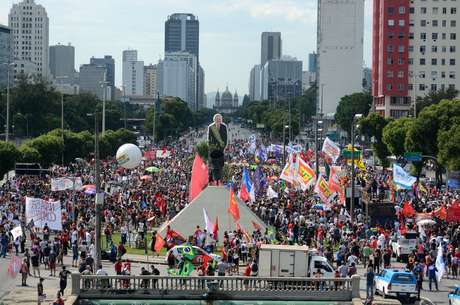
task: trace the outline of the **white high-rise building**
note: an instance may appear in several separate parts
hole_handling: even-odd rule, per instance
[[[335,113],[337,105],[342,97],[346,95],[362,91],[363,42],[364,32],[364,0],[320,0],[318,10],[319,10],[317,46],[318,48],[317,61],[317,72],[318,88],[325,88],[319,92],[319,100],[322,101],[318,107],[318,111],[324,113]]]
[[[166,53],[164,60],[159,62],[158,67],[158,88],[161,96],[169,96],[178,97],[187,103],[190,109],[197,110],[196,95],[197,86],[196,85],[198,64],[196,55],[186,52],[172,52],[170,53]]]
[[[124,94],[127,96],[142,96],[144,93],[144,61],[137,61],[137,50],[124,50],[123,53],[122,79],[124,90]]]
[[[253,101],[257,101],[261,100],[261,69],[261,65],[255,65],[251,70],[250,74],[249,87],[249,92],[250,100]]]
[[[24,0],[19,3],[13,5],[9,14],[9,27],[11,28],[13,55],[14,60],[16,65],[14,70],[15,75],[22,72],[28,75],[37,75],[49,78],[49,20],[45,8],[37,3],[33,0]]]

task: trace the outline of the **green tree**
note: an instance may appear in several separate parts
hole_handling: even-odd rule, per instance
[[[423,97],[418,97],[416,102],[417,106],[416,104],[417,115],[425,108],[431,105],[436,104],[443,100],[451,100],[455,98],[458,94],[458,90],[449,87],[446,91],[446,89],[442,89],[437,91],[431,91],[426,95]]]
[[[20,153],[12,143],[3,141],[0,141],[0,179],[3,179],[3,177],[6,173],[14,168],[15,162],[19,160],[20,158]]]
[[[441,131],[439,134],[438,139],[439,145],[438,160],[448,168],[449,170],[454,171],[460,170],[460,125],[455,123],[450,129]]]
[[[110,156],[115,156],[116,152],[121,145],[128,143],[136,144],[136,139],[137,139],[136,135],[132,132],[128,130],[122,129],[116,130],[118,131],[107,130],[104,135],[100,137],[100,157],[104,159]]]
[[[73,162],[77,158],[83,158],[87,157],[92,150],[92,146],[93,138],[88,132],[76,133],[68,130],[64,130],[63,137],[64,135],[64,162],[66,163]],[[56,129],[48,133],[48,135],[56,137],[62,137],[62,133],[61,129]]]
[[[208,143],[207,141],[203,141],[201,142],[196,144],[195,146],[195,150],[198,155],[206,162],[207,162],[208,158],[208,152],[209,150]]]
[[[409,128],[414,124],[414,119],[410,118],[400,118],[389,123],[384,127],[383,132],[383,136],[382,138],[384,145],[385,143],[388,149],[391,154],[399,157],[403,155],[406,150],[405,147],[405,141]]]
[[[57,164],[61,162],[61,158],[64,147],[64,143],[61,137],[45,134],[33,139],[26,141],[24,145],[30,146],[38,151],[41,157],[40,162],[42,166],[47,167],[53,164]]]
[[[391,120],[385,118],[376,113],[371,113],[366,117],[365,117],[359,121],[360,126],[359,130],[361,134],[366,136],[370,138],[374,137],[375,141],[372,146],[376,155],[384,166],[388,165],[387,164],[387,157],[389,153],[387,146],[384,144],[382,139],[383,135],[383,131],[385,127]]]
[[[42,158],[42,157],[38,151],[38,150],[28,145],[21,145],[19,149],[21,162],[29,163],[33,163],[40,162]]]
[[[371,107],[372,103],[372,95],[368,92],[361,92],[359,93],[355,93],[342,97],[337,108],[335,116],[335,120],[340,127],[350,135],[352,122],[355,114],[363,114],[363,116],[367,116]]]

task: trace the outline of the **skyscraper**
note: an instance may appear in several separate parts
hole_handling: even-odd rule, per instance
[[[68,83],[71,83],[75,73],[75,48],[69,44],[70,45],[65,45],[57,44],[59,45],[49,46],[50,62],[50,70],[51,76],[57,79],[66,79]]]
[[[111,99],[114,100],[115,98],[115,88],[116,90],[115,83],[115,62],[113,57],[109,55],[106,55],[102,58],[96,58],[92,57],[90,60],[90,64],[101,66],[105,66],[106,68],[106,76],[107,86],[110,86],[111,95]]]
[[[100,100],[107,99],[107,92],[104,92],[104,88],[108,88],[104,84],[106,81],[106,74],[107,70],[104,65],[86,64],[80,66],[79,80],[80,88],[80,93],[91,93],[97,96]]]
[[[158,72],[157,65],[152,65],[147,66],[144,67],[144,95],[153,97],[156,96],[158,90],[157,85],[157,80]]]
[[[185,51],[196,56],[199,61],[199,20],[192,14],[183,14],[179,13],[170,15],[165,23],[165,52],[176,52]]]
[[[262,71],[262,100],[278,101],[285,100],[289,98],[300,96],[302,93],[302,61],[300,61],[295,58],[287,56],[284,56],[280,59],[274,59],[267,61]]]
[[[197,110],[204,107],[204,87],[205,75],[204,71],[200,65],[199,56],[199,21],[197,17],[192,14],[177,13],[169,16],[165,23],[165,62],[167,54],[178,53],[182,54],[187,53],[196,57],[197,66],[191,70],[195,72],[193,85],[197,87],[193,89],[195,97],[193,98],[194,102],[187,101],[187,102],[192,110]],[[166,64],[166,66],[171,66],[176,64]]]
[[[178,97],[187,103],[191,110],[197,110],[197,105],[196,100],[198,88],[196,84],[197,78],[197,70],[198,66],[196,56],[186,52],[173,52],[165,54],[165,59],[158,63],[158,89],[161,96],[171,96]]]
[[[308,71],[311,72],[316,72],[317,68],[317,55],[314,51],[313,53],[309,53],[308,58]]]
[[[413,113],[414,102],[418,96],[422,96],[436,90],[460,89],[460,57],[458,39],[460,32],[458,25],[458,13],[460,9],[460,4],[456,1],[444,1],[428,0],[424,1],[394,0],[374,0],[373,22],[372,91],[375,111],[383,116],[399,118]]]
[[[364,32],[364,0],[323,0],[318,2],[319,6],[318,11],[318,40],[317,45],[318,49],[317,56],[317,82],[318,88],[324,88],[324,90],[319,90],[319,100],[318,111],[324,113],[335,113],[338,104],[341,98],[346,95],[362,91],[363,42]]]
[[[259,101],[261,98],[261,66],[259,65],[255,65],[251,70],[250,74],[249,87],[249,96],[251,101]]]
[[[263,67],[267,61],[274,59],[280,59],[282,55],[282,49],[281,32],[263,32],[261,35],[261,66]]]
[[[43,6],[36,4],[34,0],[24,0],[21,2],[13,5],[9,14],[9,27],[11,28],[13,36],[13,55],[16,66],[14,71],[16,74],[22,72],[26,74],[34,74],[45,77],[49,77],[49,20],[45,9]]]
[[[127,96],[142,96],[144,93],[144,61],[137,61],[137,50],[124,50],[123,53],[122,81],[124,89],[124,94]]]
[[[0,89],[7,87],[8,69],[12,69],[7,65],[12,62],[11,37],[11,33],[10,28],[0,24]]]

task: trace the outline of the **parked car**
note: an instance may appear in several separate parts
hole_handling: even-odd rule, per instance
[[[449,305],[460,305],[460,285],[459,285],[454,289],[455,290],[448,294]]]
[[[375,285],[376,293],[381,295],[385,298],[388,296],[394,296],[400,299],[415,299],[417,296],[416,279],[413,273],[401,270],[391,269],[385,269],[375,277]]]

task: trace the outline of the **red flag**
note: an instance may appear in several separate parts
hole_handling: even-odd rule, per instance
[[[144,158],[148,160],[154,160],[156,156],[155,151],[145,151],[144,154]]]
[[[216,216],[216,220],[214,224],[213,233],[212,231],[214,239],[217,240],[218,238],[218,232],[219,228],[218,223],[218,216]]]
[[[160,193],[157,193],[155,196],[155,204],[160,210],[160,212],[163,216],[166,215],[166,202]]]
[[[259,231],[263,230],[262,229],[262,228],[259,224],[252,220],[252,222],[251,220],[253,226],[256,231],[258,230]]]
[[[344,190],[340,184],[339,178],[335,172],[334,167],[331,166],[330,169],[329,182],[328,180],[329,187],[331,190],[337,193],[339,198],[339,202],[343,205],[347,204],[346,203],[346,199]]]
[[[191,202],[203,189],[208,183],[208,167],[199,156],[198,153],[195,157],[192,169],[192,173],[190,186],[189,193],[189,202]]]
[[[184,242],[186,241],[184,237],[183,237],[178,233],[174,230],[170,229],[170,227],[168,226],[166,234],[166,240],[168,240],[168,242],[172,239],[176,239],[180,241]]]
[[[460,205],[456,199],[448,209],[446,220],[448,222],[456,222],[454,221],[460,222]]]
[[[402,212],[403,216],[406,217],[411,217],[415,215],[415,211],[414,209],[409,202],[406,201],[403,205]]]
[[[407,231],[406,226],[402,223],[401,222],[399,230],[401,235],[403,235],[407,233]]]
[[[438,209],[434,211],[434,215],[440,219],[442,220],[446,220],[447,218],[447,211],[445,207],[443,206]]]
[[[155,252],[157,252],[159,253],[164,246],[165,245],[165,241],[157,232],[154,248]]]
[[[237,222],[240,218],[240,214],[237,200],[234,195],[233,190],[234,189],[230,188],[230,202],[228,212],[229,213],[233,216],[234,221]]]

